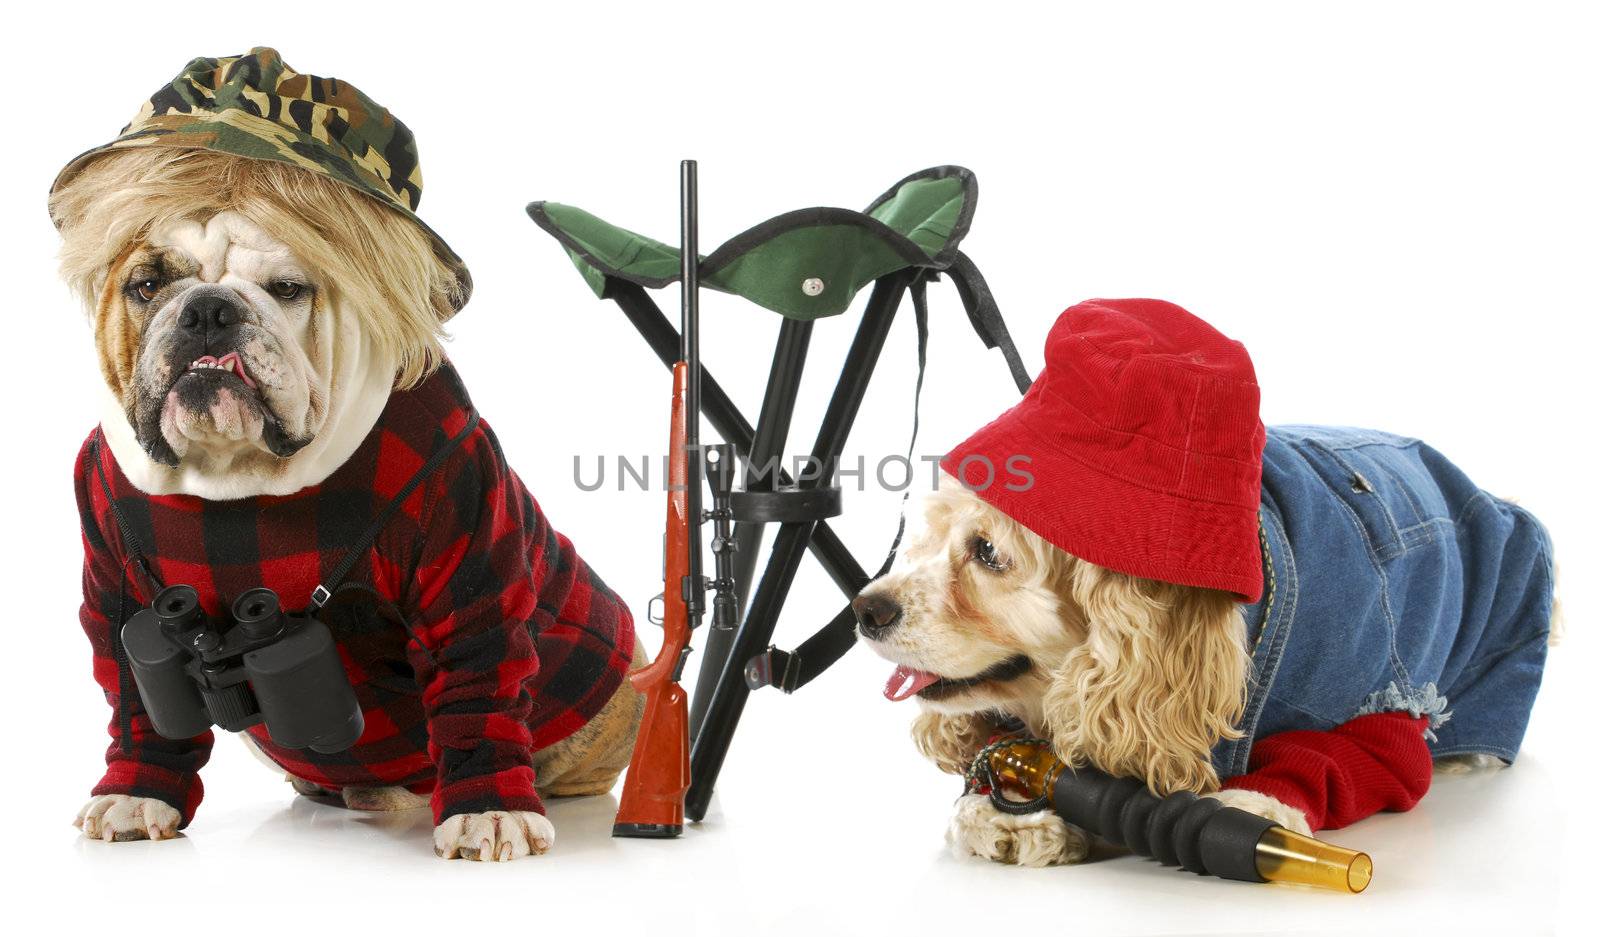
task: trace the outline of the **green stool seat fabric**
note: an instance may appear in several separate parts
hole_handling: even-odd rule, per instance
[[[861,288],[890,273],[912,266],[943,271],[958,262],[958,246],[970,227],[977,200],[976,176],[960,166],[938,166],[906,177],[860,212],[836,208],[809,208],[783,214],[748,229],[701,258],[701,284],[737,296],[792,319],[811,320],[842,314]],[[607,278],[615,277],[652,290],[679,280],[679,248],[610,224],[579,208],[542,200],[526,207],[534,222],[558,240],[597,296],[604,298]]]

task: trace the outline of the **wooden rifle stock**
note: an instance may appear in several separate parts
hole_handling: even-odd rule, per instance
[[[643,718],[629,765],[613,830],[613,836],[663,838],[675,837],[682,831],[685,795],[690,783],[687,695],[678,681],[692,626],[685,590],[690,585],[692,538],[688,487],[689,481],[685,397],[687,366],[682,360],[674,365],[668,474],[668,500],[665,545],[665,580],[663,594],[663,647],[654,661],[628,677],[645,698]]]

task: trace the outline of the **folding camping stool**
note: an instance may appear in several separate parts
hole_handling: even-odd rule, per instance
[[[812,207],[777,216],[739,234],[700,260],[700,283],[742,297],[781,316],[771,369],[756,423],[753,427],[706,369],[701,382],[701,409],[719,435],[745,460],[744,489],[727,497],[733,513],[733,567],[738,608],[737,627],[709,628],[691,712],[691,784],[684,808],[689,819],[702,820],[750,690],[770,685],[792,693],[839,659],[855,642],[855,618],[848,604],[825,626],[790,652],[771,646],[777,619],[807,549],[849,599],[872,579],[827,523],[843,509],[833,470],[850,431],[895,315],[909,292],[917,322],[920,393],[927,337],[926,285],[944,273],[954,283],[974,329],[986,347],[1000,349],[1021,392],[1030,382],[986,283],[970,259],[957,248],[971,225],[977,198],[976,178],[967,169],[945,165],[907,176],[863,211]],[[559,241],[598,298],[614,300],[667,368],[679,358],[679,332],[647,293],[679,280],[680,250],[607,223],[575,207],[538,201],[526,208],[533,221]],[[780,466],[815,321],[841,315],[867,283],[874,286],[812,447],[807,470],[794,479]],[[751,587],[766,525],[779,524],[765,570],[752,594]]]

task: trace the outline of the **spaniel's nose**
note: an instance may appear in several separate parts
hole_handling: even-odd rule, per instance
[[[882,637],[900,621],[903,609],[894,599],[882,593],[862,593],[852,601],[851,606],[856,616],[861,633],[866,637],[876,639]]]

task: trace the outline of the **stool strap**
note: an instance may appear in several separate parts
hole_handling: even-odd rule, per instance
[[[746,684],[754,690],[771,684],[789,694],[806,685],[844,656],[856,642],[856,617],[849,604],[791,652],[772,647],[749,661],[745,668]],[[973,328],[987,348],[999,348],[1020,393],[1026,393],[1032,383],[986,282],[970,258],[958,250],[950,267],[943,271],[954,282]],[[912,282],[909,289],[915,311],[918,365],[913,408],[913,423],[907,458],[910,465],[920,425],[920,402],[927,362],[928,321],[926,282],[938,274],[930,269]],[[873,578],[880,577],[889,571],[901,546],[906,526],[905,513],[910,493],[909,484],[902,498],[897,531],[884,562]]]
[[[851,606],[847,605],[827,623],[790,653],[773,647],[749,661],[746,668],[746,683],[753,689],[772,684],[789,694],[810,682],[839,660],[854,646],[856,639],[856,618]],[[920,398],[923,387],[927,361],[928,317],[926,286],[930,273],[916,278],[909,286],[917,331],[917,374],[914,394],[912,432],[908,445],[907,464],[911,466],[920,427]],[[911,489],[909,480],[901,501],[897,531],[885,560],[873,578],[881,576],[888,571],[898,553],[906,527],[905,512]]]
[[[366,553],[394,515],[415,490],[435,472],[440,466],[478,427],[480,420],[478,412],[473,408],[464,428],[432,453],[430,457],[382,509],[354,546],[348,550],[335,571],[314,589],[310,598],[311,610],[319,609],[323,607],[355,565]]]
[[[950,267],[945,271],[957,288],[973,328],[987,348],[999,348],[1006,362],[1019,392],[1025,394],[1031,385],[1031,380],[985,280],[971,259],[958,250]]]

